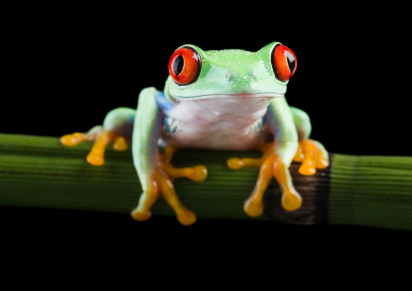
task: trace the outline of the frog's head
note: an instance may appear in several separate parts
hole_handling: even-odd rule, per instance
[[[184,101],[182,100],[201,101],[202,106],[212,106],[215,113],[217,108],[221,108],[222,114],[233,114],[232,111],[242,115],[252,113],[264,109],[271,102],[272,98],[283,97],[286,91],[286,86],[289,79],[296,71],[296,57],[292,51],[278,42],[274,42],[255,52],[236,50],[204,51],[195,45],[185,45],[178,48],[173,54],[169,62],[169,76],[166,83],[164,92],[169,100]]]

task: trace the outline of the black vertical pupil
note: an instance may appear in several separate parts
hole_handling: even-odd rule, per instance
[[[173,64],[173,70],[176,76],[177,76],[182,72],[184,65],[184,60],[182,56],[180,54],[175,60]]]
[[[287,50],[286,52],[286,56],[288,64],[289,69],[291,73],[293,73],[296,63],[295,64],[295,59],[292,54],[290,54]]]

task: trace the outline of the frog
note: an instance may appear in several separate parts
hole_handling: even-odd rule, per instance
[[[279,185],[282,193],[281,204],[286,211],[295,211],[302,206],[302,197],[294,187],[289,168],[292,162],[300,162],[299,173],[305,175],[314,175],[317,169],[323,169],[329,166],[328,152],[321,143],[309,138],[312,129],[309,115],[302,110],[288,105],[285,96],[288,81],[296,73],[297,59],[293,51],[279,42],[273,42],[254,52],[237,49],[204,51],[195,45],[187,44],[179,47],[173,52],[168,64],[169,75],[166,80],[163,92],[153,87],[144,88],[139,94],[137,109],[122,107],[114,109],[107,113],[102,125],[98,125],[85,133],[76,132],[62,136],[60,140],[63,145],[74,146],[83,141],[95,141],[86,159],[91,165],[100,166],[104,164],[104,153],[109,143],[113,143],[114,150],[125,150],[131,145],[133,160],[142,189],[137,207],[130,214],[136,221],[145,221],[151,217],[151,207],[161,195],[174,211],[179,222],[183,225],[190,225],[196,222],[196,214],[180,201],[173,185],[174,179],[185,177],[195,182],[203,182],[208,176],[207,168],[203,165],[177,169],[170,163],[175,152],[186,148],[239,151],[247,151],[258,150],[262,152],[261,158],[230,158],[226,162],[229,169],[238,170],[245,167],[259,167],[259,173],[256,184],[250,196],[244,203],[243,211],[250,217],[259,217],[263,212],[263,195],[271,179],[275,178]],[[159,147],[165,150],[160,152]]]

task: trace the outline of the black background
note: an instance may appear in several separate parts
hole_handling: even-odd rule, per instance
[[[184,44],[194,44],[205,50],[234,48],[255,51],[273,41],[279,41],[293,50],[298,60],[297,72],[290,81],[286,96],[289,104],[303,109],[310,115],[313,127],[312,138],[321,141],[330,152],[354,155],[375,155],[410,156],[410,107],[409,74],[404,71],[410,63],[409,47],[407,43],[405,22],[401,16],[389,22],[384,21],[373,12],[350,9],[338,17],[339,7],[329,7],[328,13],[321,12],[316,8],[267,6],[253,4],[238,11],[214,7],[207,9],[189,8],[185,10],[175,6],[160,8],[102,7],[21,7],[7,24],[4,46],[8,52],[2,56],[8,64],[2,69],[5,73],[2,112],[0,116],[1,132],[49,136],[59,136],[76,131],[87,131],[93,126],[101,123],[106,113],[113,108],[123,106],[135,108],[140,90],[151,85],[162,90],[168,74],[167,63],[174,50]],[[384,237],[399,242],[411,237],[410,232],[354,226],[301,226],[249,221],[215,220],[200,220],[190,227],[181,227],[174,217],[153,217],[145,223],[135,222],[127,215],[78,211],[0,207],[4,235],[17,242],[27,239],[50,248],[54,246],[74,247],[91,252],[96,248],[104,248],[106,252],[121,248],[131,255],[138,253],[134,248],[152,253],[169,247],[173,243],[176,252],[185,252],[189,247],[206,252],[216,248],[230,253],[251,250],[258,255],[263,247],[265,253],[285,252],[290,244],[294,254],[302,254],[310,242],[314,250],[360,248],[367,252]]]

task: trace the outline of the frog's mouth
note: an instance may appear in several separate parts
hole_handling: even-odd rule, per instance
[[[259,98],[269,98],[271,99],[277,97],[284,97],[284,93],[257,93],[255,94],[217,94],[211,95],[191,96],[190,98],[186,97],[182,97],[176,96],[171,95],[173,99],[175,99],[179,101],[188,100],[188,99],[193,100],[215,99],[226,98],[230,99],[234,99],[241,98],[239,99],[252,98],[250,99]]]
[[[216,95],[196,96],[189,98],[181,98],[174,96],[171,97],[185,107],[190,107],[194,108],[198,111],[209,112],[217,116],[222,116],[240,117],[264,110],[265,110],[272,100],[277,97],[283,97],[285,94],[269,93],[260,93],[256,94],[222,94]]]

